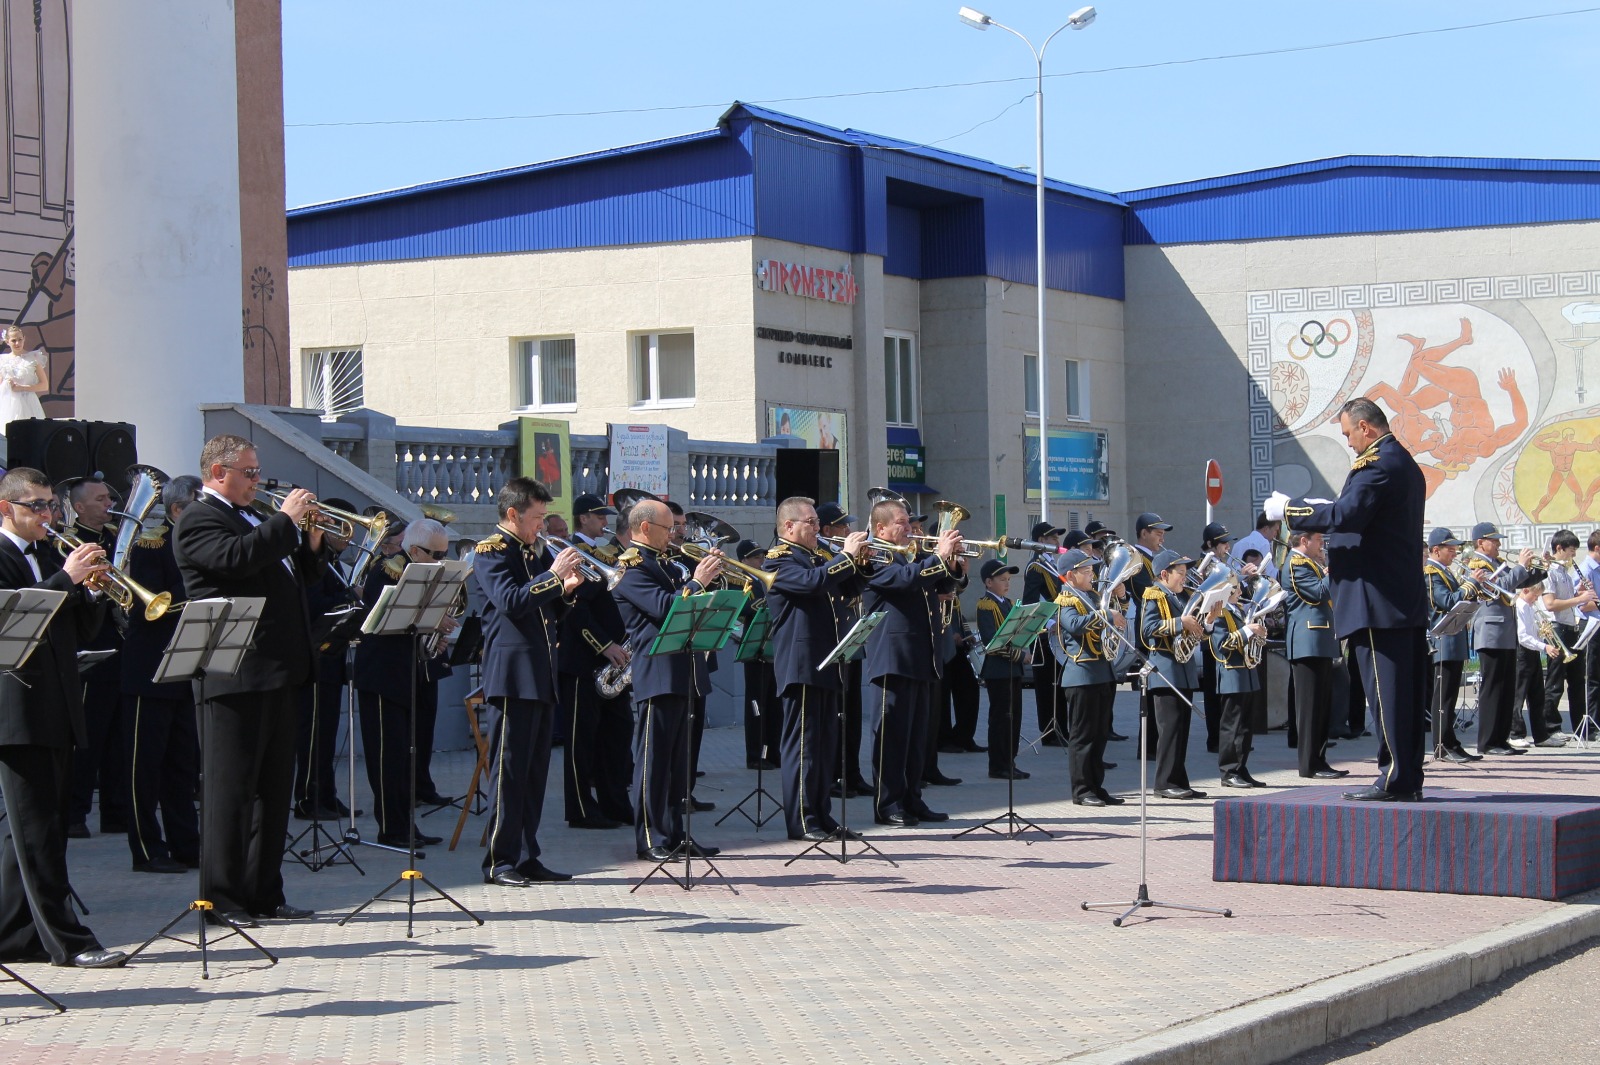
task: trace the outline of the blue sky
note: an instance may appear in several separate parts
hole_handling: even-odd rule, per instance
[[[1033,164],[1032,58],[1021,42],[997,29],[975,32],[956,19],[959,0],[830,0],[803,2],[616,0],[588,4],[509,0],[283,0],[288,204],[303,204],[709,128],[733,100],[748,100],[817,121],[929,143],[1014,166]],[[1046,170],[1052,177],[1116,191],[1343,154],[1384,154],[1591,158],[1597,155],[1595,70],[1600,12],[1579,0],[1385,0],[1239,0],[1226,4],[1149,0],[1105,0],[1092,27],[1059,35],[1045,58],[1046,98]],[[1040,40],[1080,4],[986,0],[971,5]],[[1229,54],[1287,49],[1580,9],[1586,13],[1324,49],[1204,62],[1181,62]],[[497,121],[426,121],[603,111],[620,113]],[[1025,78],[1030,80],[885,93],[908,87]]]

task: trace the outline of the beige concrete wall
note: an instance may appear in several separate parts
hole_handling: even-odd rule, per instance
[[[1252,525],[1251,445],[1270,444],[1269,481],[1290,491],[1337,492],[1350,462],[1331,421],[1312,424],[1332,388],[1312,389],[1309,411],[1285,384],[1347,372],[1352,395],[1379,389],[1379,403],[1396,413],[1383,386],[1400,390],[1412,351],[1410,335],[1429,348],[1458,341],[1463,318],[1472,323],[1467,342],[1442,357],[1440,365],[1469,372],[1500,440],[1479,444],[1463,435],[1455,404],[1424,399],[1408,442],[1430,478],[1429,522],[1458,526],[1489,519],[1518,530],[1512,540],[1540,541],[1556,527],[1590,530],[1570,487],[1560,486],[1537,523],[1531,514],[1551,474],[1550,458],[1534,443],[1544,427],[1573,427],[1579,440],[1593,439],[1591,409],[1600,393],[1600,365],[1580,363],[1600,324],[1572,319],[1600,316],[1600,279],[1592,272],[1600,249],[1600,222],[1127,249],[1126,382],[1135,424],[1130,510],[1155,509],[1177,524],[1176,542],[1196,547],[1204,510],[1200,462],[1213,456],[1223,463],[1228,490],[1219,518],[1234,528]],[[1352,322],[1353,339],[1327,359],[1289,356],[1283,337],[1300,319]],[[1255,347],[1258,379],[1289,432],[1274,434],[1265,415],[1251,425],[1249,365]],[[1499,373],[1509,368],[1528,413],[1522,429]],[[1600,473],[1600,454],[1577,458],[1582,485]],[[1580,364],[1585,368],[1584,398],[1578,397]],[[1289,376],[1268,379],[1267,366]]]
[[[493,428],[515,414],[514,339],[565,334],[576,338],[578,411],[554,415],[571,419],[574,432],[603,433],[607,422],[658,423],[685,430],[698,439],[755,440],[751,244],[747,239],[295,269],[290,276],[295,398],[303,397],[303,352],[316,348],[362,346],[366,405],[394,416],[401,423],[460,428]],[[642,332],[693,329],[696,349],[696,400],[687,407],[632,409],[628,374],[632,336]]]

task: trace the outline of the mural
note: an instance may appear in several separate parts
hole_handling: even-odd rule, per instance
[[[1416,455],[1428,488],[1428,522],[1460,527],[1491,519],[1505,527],[1512,545],[1536,544],[1564,525],[1585,533],[1600,516],[1600,406],[1588,405],[1584,361],[1600,330],[1600,272],[1451,279],[1252,292],[1248,297],[1252,493],[1257,502],[1274,488],[1293,494],[1334,492],[1342,483],[1351,459],[1338,428],[1338,409],[1348,398],[1368,396],[1389,412],[1396,437]]]
[[[5,59],[0,74],[0,114],[7,157],[0,161],[0,322],[21,322],[31,347],[41,347],[49,354],[50,391],[41,397],[47,416],[71,416],[74,402],[74,335],[73,186],[69,146],[70,64],[68,41],[71,0],[0,0],[0,54]]]

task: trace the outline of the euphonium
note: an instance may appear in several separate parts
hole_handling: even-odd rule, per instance
[[[1121,630],[1109,623],[1115,589],[1128,580],[1141,568],[1142,564],[1135,552],[1124,542],[1118,541],[1108,548],[1098,580],[1099,608],[1105,626],[1104,649],[1107,660],[1114,662],[1120,654],[1120,646],[1124,636]]]
[[[1194,590],[1192,597],[1182,616],[1198,618],[1207,592],[1223,585],[1238,586],[1238,576],[1233,570],[1225,566],[1213,568]],[[1189,662],[1204,636],[1193,636],[1181,630],[1172,640],[1172,653],[1175,660],[1181,663]]]
[[[621,666],[609,663],[595,672],[594,683],[598,693],[602,699],[613,699],[619,697],[632,683],[631,660]]]
[[[104,594],[124,612],[131,612],[135,599],[144,605],[143,617],[148,621],[158,620],[168,611],[172,603],[171,594],[167,592],[153,593],[136,582],[123,571],[113,566],[101,576],[94,578],[90,586]],[[45,526],[46,533],[57,540],[64,556],[86,543],[74,535]]]
[[[111,512],[119,519],[118,533],[110,559],[112,565],[125,568],[128,555],[134,543],[140,536],[151,511],[159,500],[163,486],[171,480],[167,475],[155,467],[135,464],[127,468],[131,479],[124,510]]]

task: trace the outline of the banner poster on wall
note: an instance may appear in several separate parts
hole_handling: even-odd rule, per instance
[[[1106,433],[1100,430],[1071,430],[1051,428],[1049,439],[1049,488],[1051,500],[1106,502],[1109,497],[1109,462]],[[1039,501],[1039,438],[1037,425],[1027,425],[1025,429],[1025,501]]]
[[[768,436],[789,435],[802,439],[808,448],[839,451],[840,500],[850,500],[848,476],[848,441],[847,416],[844,412],[775,405],[768,405]]]
[[[553,497],[547,511],[570,517],[571,475],[570,426],[566,420],[520,417],[519,422],[519,460],[522,475],[532,477],[546,487]]]
[[[609,482],[611,492],[626,488],[639,489],[667,499],[669,490],[668,427],[664,425],[633,425],[613,424],[609,427],[610,447]]]

